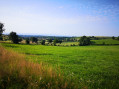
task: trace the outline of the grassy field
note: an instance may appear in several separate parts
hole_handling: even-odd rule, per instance
[[[63,42],[60,44],[61,43],[57,43],[57,45],[62,46],[70,46],[77,45],[75,46],[79,45],[79,42]]]
[[[24,54],[20,54],[9,49],[10,50],[7,50],[3,47],[0,44],[0,89],[77,89],[79,88],[78,83],[77,85],[75,81],[75,83],[71,80],[73,79],[66,78],[63,75],[60,71],[61,70],[57,68],[57,71],[49,65],[45,63],[41,62],[39,63],[35,63],[31,61],[27,60],[25,59],[27,59]],[[80,83],[80,87],[82,88],[83,87]]]
[[[106,39],[102,39],[100,40],[91,40],[92,44],[95,45],[103,45],[101,44],[106,45],[119,45],[119,41],[118,40]],[[79,42],[62,42],[60,45],[59,43],[56,45],[63,46],[78,46],[79,44]]]
[[[88,89],[98,89],[96,88],[103,89],[118,89],[119,87],[119,50],[119,46],[75,46],[71,47],[51,46],[33,45],[14,44],[2,43],[2,45],[6,47],[8,49],[12,49],[20,53],[25,54],[27,55],[27,59],[34,62],[39,63],[42,61],[42,62],[47,63],[53,67],[54,68],[58,68],[59,66],[61,70],[65,77],[72,79],[72,78],[76,78],[76,80],[74,80],[80,84],[81,83],[82,83],[88,87]]]
[[[102,40],[91,40],[95,43],[93,44],[104,44],[102,43],[111,45],[115,44],[119,44],[119,41],[117,40],[108,39],[104,39]]]

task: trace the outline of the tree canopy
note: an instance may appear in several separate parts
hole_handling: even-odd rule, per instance
[[[91,43],[90,38],[85,36],[81,37],[79,42],[81,43],[78,45],[83,46],[90,45]]]
[[[25,40],[26,44],[30,44],[30,40],[28,38]]]
[[[38,39],[35,37],[31,37],[32,44],[33,43],[37,43]]]
[[[119,36],[118,35],[117,40],[119,40]]]
[[[4,25],[3,23],[0,23],[0,37],[2,34],[4,30],[5,32],[5,30],[4,27],[3,29]]]
[[[45,40],[42,40],[41,43],[43,45],[45,45]]]
[[[48,42],[51,43],[52,43],[52,39],[48,39]]]
[[[13,43],[17,44],[22,40],[20,39],[19,41],[18,34],[17,36],[16,32],[11,32],[9,35],[10,38]]]
[[[112,39],[114,40],[115,38],[113,35]]]
[[[3,31],[5,31],[4,26],[4,24],[2,23],[0,23],[0,40],[3,40],[2,35]]]

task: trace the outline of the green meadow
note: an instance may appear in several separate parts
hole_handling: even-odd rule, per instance
[[[103,39],[101,40],[91,40],[95,43],[93,44],[101,44],[114,45],[118,45],[119,43],[119,41],[117,40],[107,39]]]
[[[95,45],[119,45],[119,41],[118,40],[106,39],[103,39],[99,40],[91,40],[92,44]],[[59,46],[78,46],[79,44],[79,42],[64,42],[60,44],[61,43],[56,44]]]
[[[21,54],[25,54],[28,60],[31,61],[38,63],[42,62],[47,63],[47,64],[52,66],[56,70],[60,68],[60,69],[62,73],[66,78],[71,78],[74,83],[79,84],[80,87],[82,84],[86,86],[86,89],[118,89],[119,85],[119,48],[118,44],[117,46],[79,46],[51,46],[33,45],[17,44],[5,43],[1,43],[5,48],[14,50],[15,51]],[[101,44],[102,40],[101,42],[97,41],[96,42]],[[105,42],[108,44],[108,41]]]

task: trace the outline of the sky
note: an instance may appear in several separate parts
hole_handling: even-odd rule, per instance
[[[84,36],[82,35],[91,36],[119,36],[119,0],[0,0],[0,22],[4,23],[4,28],[6,29],[4,33],[9,33],[12,31],[16,32],[18,34],[32,34],[41,35],[68,36]]]

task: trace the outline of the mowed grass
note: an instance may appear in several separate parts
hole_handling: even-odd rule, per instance
[[[25,55],[17,53],[11,50],[7,50],[0,46],[0,89],[78,89],[78,84],[74,83],[71,79],[67,79],[60,73],[59,69],[57,70],[58,72],[50,66],[45,64],[41,62],[42,63],[36,63],[26,60]],[[80,85],[80,87],[83,87],[81,84]]]
[[[15,44],[1,43],[7,48],[11,48],[20,53],[26,54],[28,59],[31,61],[33,61],[39,63],[42,61],[43,62],[45,62],[53,66],[53,68],[55,68],[60,67],[61,71],[62,71],[66,78],[71,78],[69,79],[76,78],[76,80],[75,81],[79,83],[79,86],[81,82],[82,83],[88,87],[88,89],[118,89],[119,87],[119,46],[75,46],[71,47],[51,46],[33,45],[27,45]]]

